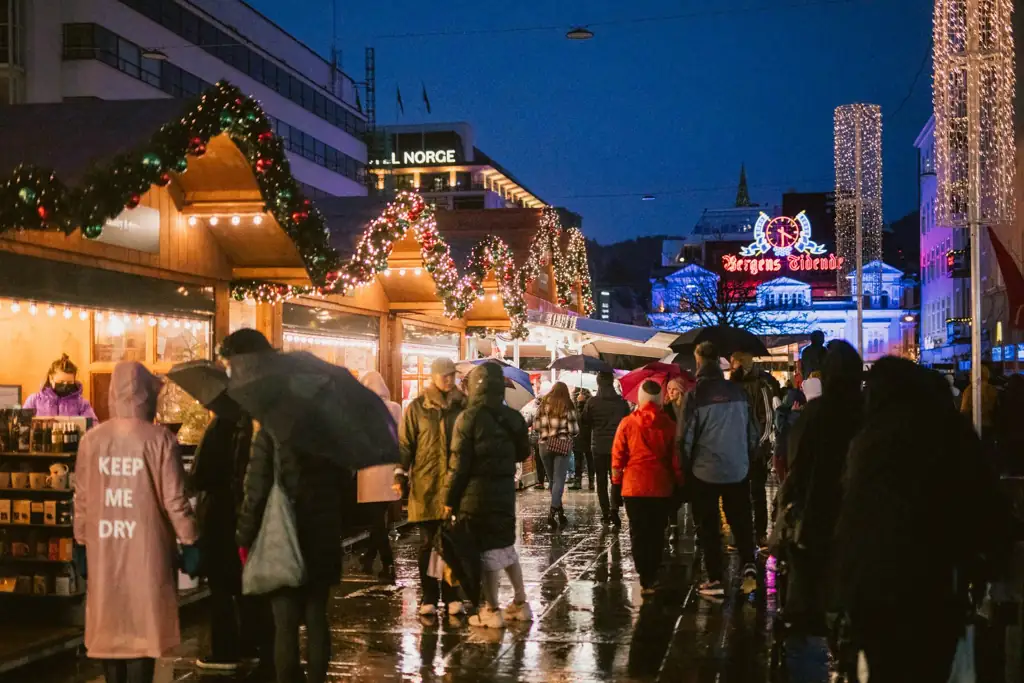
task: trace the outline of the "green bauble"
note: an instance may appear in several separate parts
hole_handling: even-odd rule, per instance
[[[177,160],[174,165],[174,170],[179,173],[183,173],[187,170],[188,166],[188,162],[187,158],[183,157]]]
[[[222,128],[227,128],[234,124],[235,120],[234,116],[231,112],[227,111],[223,111],[219,116],[219,120]]]
[[[286,188],[282,188],[278,193],[278,198],[279,202],[285,202],[292,198],[292,193],[290,189]]]
[[[90,225],[82,228],[83,235],[89,239],[97,239],[101,234],[103,230],[103,225]]]
[[[24,203],[29,204],[35,202],[37,195],[36,191],[30,187],[23,187],[19,189],[18,196]]]
[[[250,110],[245,116],[245,118],[248,123],[252,123],[256,122],[257,118],[258,118],[256,113]]]
[[[143,156],[142,161],[143,165],[149,167],[160,167],[161,163],[161,160],[159,156],[153,153],[148,153]]]

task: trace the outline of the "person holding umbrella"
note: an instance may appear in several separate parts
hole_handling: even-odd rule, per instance
[[[464,608],[455,588],[428,575],[428,571],[436,534],[447,517],[445,511],[445,497],[451,470],[449,453],[456,420],[466,405],[465,395],[455,387],[456,367],[451,359],[444,357],[433,360],[431,368],[432,384],[407,407],[400,429],[399,439],[400,463],[394,474],[395,491],[408,491],[408,520],[420,526],[419,571],[422,591],[419,612],[422,617],[436,616],[438,599],[443,599],[450,617],[463,614]]]
[[[200,670],[231,672],[237,670],[243,657],[258,658],[260,668],[272,671],[273,655],[273,629],[269,608],[259,596],[242,596],[242,566],[235,540],[235,534],[253,437],[252,419],[235,403],[224,396],[228,380],[224,374],[220,392],[205,406],[215,413],[197,448],[191,475],[191,488],[198,496],[197,515],[203,571],[210,593],[210,653],[196,662]],[[243,328],[225,338],[218,353],[224,365],[228,367],[234,355],[272,351],[272,346],[260,332]],[[189,391],[189,384],[182,377],[183,389]],[[173,368],[169,376],[176,380],[176,372]]]
[[[467,523],[481,553],[483,606],[468,620],[471,627],[502,628],[506,619],[528,621],[532,619],[532,611],[526,597],[522,572],[515,546],[516,514],[515,465],[529,456],[529,444],[525,422],[518,412],[503,405],[504,383],[500,366],[495,363],[484,363],[471,371],[468,377],[469,393],[468,407],[457,418],[451,444],[452,477],[444,513],[457,516],[461,522]],[[502,571],[506,572],[513,585],[516,596],[503,615],[498,606],[499,579]]]

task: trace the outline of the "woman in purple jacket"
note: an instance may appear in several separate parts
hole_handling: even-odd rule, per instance
[[[24,405],[24,409],[33,409],[37,417],[84,417],[98,419],[89,402],[84,398],[82,385],[77,380],[77,368],[65,353],[60,359],[51,364],[46,381],[40,391],[29,396]]]

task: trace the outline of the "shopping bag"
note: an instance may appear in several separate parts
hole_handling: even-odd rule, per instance
[[[430,577],[439,580],[445,580],[447,566],[441,554],[437,549],[432,549],[428,562],[426,575]]]
[[[306,569],[298,538],[296,519],[292,503],[281,485],[278,463],[278,449],[275,443],[274,464],[274,482],[267,500],[259,532],[243,569],[242,586],[244,595],[257,595],[264,594],[283,588],[303,586],[306,581]]]
[[[967,625],[964,635],[958,641],[951,673],[947,683],[977,683],[974,656],[974,625]]]
[[[475,604],[479,604],[481,580],[481,566],[479,546],[469,527],[469,521],[460,519],[446,524],[440,530],[441,537],[442,555],[454,578],[463,589],[468,599]]]

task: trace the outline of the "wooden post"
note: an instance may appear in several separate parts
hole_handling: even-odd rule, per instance
[[[226,336],[230,335],[230,285],[226,282],[219,282],[214,287],[214,296],[215,308],[213,328],[213,348],[217,349]]]
[[[283,329],[283,305],[280,303],[273,304],[269,303],[258,303],[256,314],[256,329],[265,335],[275,349],[282,349],[284,340]]]

